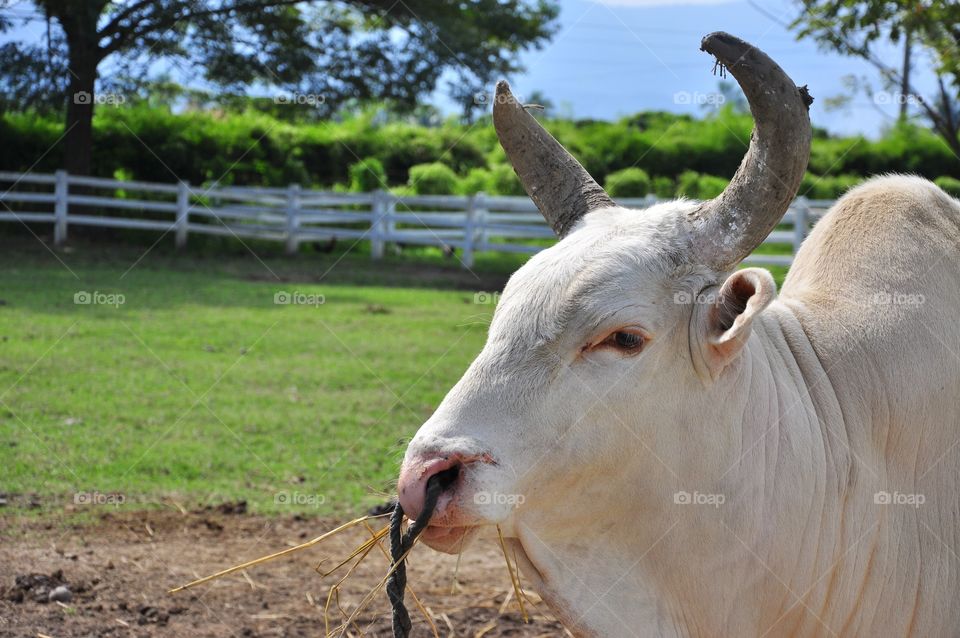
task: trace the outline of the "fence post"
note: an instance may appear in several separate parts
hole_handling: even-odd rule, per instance
[[[474,255],[476,251],[476,240],[477,228],[482,226],[485,206],[485,195],[481,191],[469,197],[467,204],[467,210],[464,234],[464,242],[462,258],[462,263],[468,269],[474,265]]]
[[[294,254],[298,251],[299,245],[298,233],[300,225],[301,188],[299,184],[293,183],[288,186],[287,193],[286,219],[285,248],[287,254]]]
[[[175,226],[175,246],[179,249],[185,247],[188,233],[189,197],[190,191],[188,182],[184,181],[178,181],[177,190]]]
[[[69,192],[68,173],[64,170],[57,170],[55,173],[55,188],[54,193],[55,197],[54,212],[55,219],[54,224],[54,246],[60,246],[67,240],[68,228],[67,216],[68,214],[68,202]]]
[[[799,250],[801,245],[805,238],[808,230],[809,203],[805,195],[797,198],[794,204],[794,225],[793,256],[795,257]]]
[[[397,198],[387,192],[384,209],[384,222],[381,227],[386,235],[384,239],[384,248],[390,237],[396,237],[397,225],[395,214],[396,212]]]
[[[473,266],[474,260],[474,232],[477,210],[477,204],[478,194],[473,194],[468,197],[466,205],[466,214],[464,228],[462,254],[461,262],[464,267],[469,268]]]
[[[488,250],[488,235],[487,224],[490,205],[484,192],[479,192],[478,196],[482,197],[481,204],[478,208],[475,222],[477,225],[479,238],[474,247],[475,252],[483,252]]]
[[[387,212],[387,201],[386,194],[381,189],[373,192],[373,203],[370,209],[370,257],[374,259],[383,259],[383,254],[386,241],[385,242],[384,222]]]

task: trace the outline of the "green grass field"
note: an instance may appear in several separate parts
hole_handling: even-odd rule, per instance
[[[163,501],[189,506],[245,498],[256,511],[312,510],[321,513],[340,513],[385,500],[405,441],[429,415],[481,347],[494,305],[475,302],[475,292],[495,289],[516,264],[477,265],[478,279],[451,261],[404,255],[374,266],[365,255],[304,255],[291,260],[278,255],[276,247],[252,247],[263,263],[246,251],[231,257],[153,252],[131,269],[146,247],[81,245],[58,259],[33,238],[21,239],[0,248],[3,279],[0,291],[0,483],[14,508],[35,493],[46,510],[72,503],[76,493],[121,493],[130,507]],[[314,295],[315,305],[275,304],[276,293]],[[75,304],[75,294],[99,292],[98,304]]]
[[[75,502],[77,493],[113,503],[122,494],[124,507],[177,506],[188,508],[244,498],[256,512],[351,513],[387,499],[405,442],[427,418],[483,345],[493,304],[477,302],[476,292],[497,290],[524,258],[483,255],[471,274],[454,262],[422,250],[373,264],[365,253],[281,256],[276,245],[241,247],[192,248],[179,255],[160,246],[141,257],[149,245],[82,243],[55,255],[29,235],[0,242],[0,492],[8,495],[7,511],[24,511],[32,498],[40,503],[40,512],[91,509]],[[276,294],[298,294],[306,304],[275,304]],[[95,303],[75,303],[75,295],[84,294]]]

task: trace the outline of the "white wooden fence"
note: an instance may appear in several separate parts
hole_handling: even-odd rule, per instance
[[[156,231],[172,235],[177,247],[184,247],[190,234],[218,235],[285,242],[286,252],[297,252],[300,243],[334,239],[356,243],[369,240],[373,259],[382,258],[388,244],[439,246],[458,250],[463,265],[470,267],[477,252],[535,253],[550,244],[555,237],[529,198],[479,195],[398,196],[382,191],[367,193],[342,193],[303,189],[295,183],[283,189],[222,186],[200,187],[183,182],[168,184],[75,176],[59,170],[54,174],[0,172],[0,221],[53,224],[53,240],[57,246],[66,242],[70,226],[89,226]],[[750,263],[788,266],[812,223],[834,202],[798,198],[765,243],[784,246],[777,254],[755,254],[747,259]],[[657,203],[657,197],[620,199],[626,207],[641,208]],[[111,212],[126,211],[122,217]]]

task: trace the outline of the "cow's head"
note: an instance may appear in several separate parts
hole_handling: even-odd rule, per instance
[[[399,499],[409,516],[422,510],[427,479],[440,473],[446,487],[423,539],[435,549],[456,552],[475,531],[500,523],[508,536],[523,538],[523,528],[575,537],[591,521],[610,516],[611,503],[622,495],[624,508],[652,516],[662,505],[662,494],[675,492],[670,475],[684,465],[710,467],[713,450],[729,449],[732,435],[715,416],[737,401],[718,389],[735,373],[749,348],[752,323],[777,294],[768,271],[734,269],[776,226],[797,191],[808,160],[810,140],[809,97],[763,52],[725,33],[705,37],[702,47],[728,68],[744,89],[756,122],[748,152],[726,191],[710,202],[674,201],[640,211],[618,207],[571,155],[514,100],[506,83],[498,83],[493,120],[501,143],[528,193],[562,240],[535,256],[513,275],[502,294],[483,351],[408,445],[399,483]],[[678,464],[671,470],[655,460],[658,456]]]

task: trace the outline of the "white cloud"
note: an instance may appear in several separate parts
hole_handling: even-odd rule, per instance
[[[710,5],[731,4],[739,0],[591,0],[596,3],[612,7],[636,8],[653,7],[677,6],[698,5]]]

